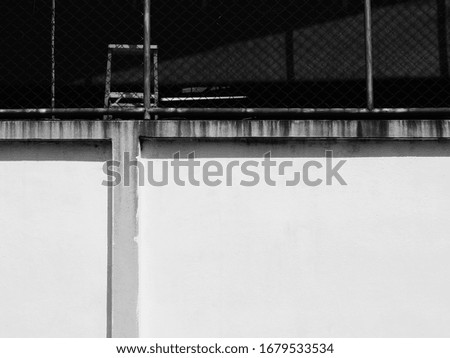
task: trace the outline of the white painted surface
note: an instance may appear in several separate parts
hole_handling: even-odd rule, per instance
[[[0,337],[105,337],[107,317],[106,311],[107,287],[107,231],[108,213],[107,189],[100,184],[104,178],[102,164],[110,155],[106,146],[90,144],[58,143],[11,143],[0,143]]]
[[[262,184],[256,187],[177,187],[173,185],[161,188],[145,185],[140,192],[140,327],[142,336],[165,337],[450,337],[450,220],[450,145],[442,142],[362,142],[326,144],[319,142],[281,144],[209,143],[143,142],[143,163],[152,157],[158,168],[161,160],[180,150],[183,156],[195,149],[198,156],[226,163],[234,159],[260,158],[271,149],[274,156],[302,163],[309,158],[323,162],[324,149],[333,149],[335,154],[348,160],[341,172],[349,186],[287,187],[282,185],[272,188]],[[242,176],[235,172],[235,180]]]

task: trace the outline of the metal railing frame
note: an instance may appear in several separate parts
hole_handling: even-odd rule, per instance
[[[91,116],[110,115],[143,117],[146,121],[161,115],[168,117],[207,116],[213,115],[233,117],[262,117],[266,116],[281,117],[312,115],[376,116],[392,114],[400,115],[437,116],[435,115],[450,116],[450,107],[422,108],[376,108],[374,104],[373,65],[372,22],[372,0],[364,0],[364,6],[366,81],[366,108],[177,108],[151,107],[151,0],[144,0],[144,108],[54,108],[54,91],[52,87],[52,108],[4,109],[0,109],[0,118],[13,117],[29,118],[34,117],[75,116]]]
[[[151,105],[151,47],[151,0],[145,0],[144,3],[144,106],[145,110],[144,119],[151,119],[151,116],[149,112]]]
[[[98,117],[111,115],[122,117],[144,118],[144,116],[157,116],[185,118],[193,116],[202,117],[210,117],[214,115],[218,117],[247,118],[252,118],[268,117],[273,118],[310,117],[328,116],[359,117],[369,118],[392,115],[403,116],[407,116],[434,117],[439,116],[450,117],[450,107],[428,108],[375,108],[371,110],[367,108],[180,108],[152,107],[148,109],[143,108],[57,108],[13,109],[0,109],[0,118],[19,118],[24,119],[37,117],[42,118],[59,117],[77,117],[81,116],[92,117]]]
[[[372,31],[372,7],[371,0],[366,0],[364,5],[365,9],[365,46],[366,68],[366,80],[367,102],[367,106],[368,110],[374,110],[374,99],[373,76],[373,54]]]

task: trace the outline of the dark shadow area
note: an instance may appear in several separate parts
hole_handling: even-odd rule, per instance
[[[308,107],[313,108],[366,107],[364,15],[364,0],[353,0],[301,2],[294,0],[271,1],[267,0],[196,0],[190,1],[152,0],[152,43],[159,46],[159,73],[160,93],[161,97],[202,97],[198,100],[161,101],[162,107]],[[376,107],[450,107],[448,95],[450,88],[448,58],[448,10],[445,0],[373,0],[374,91]],[[127,1],[112,0],[107,3],[87,1],[59,0],[57,4],[56,41],[56,107],[103,107],[107,48],[108,44],[138,44],[143,42],[142,0]],[[4,35],[0,40],[0,108],[51,107],[51,3],[32,0],[17,1],[5,0],[0,15]],[[142,59],[118,55],[113,64],[113,87],[115,91],[142,91]],[[226,100],[206,99],[223,96],[241,96],[245,98]]]
[[[0,161],[71,161],[94,162],[105,162],[111,159],[112,155],[110,142],[106,141],[18,141],[0,141]]]

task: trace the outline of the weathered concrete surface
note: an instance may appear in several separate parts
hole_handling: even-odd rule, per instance
[[[166,186],[142,185],[140,192],[140,337],[254,337],[380,337],[447,337],[450,333],[450,286],[446,284],[450,272],[449,207],[450,186],[450,141],[387,140],[266,140],[142,140],[141,158],[148,174],[161,181],[164,165],[178,152],[183,159],[194,152],[199,165],[192,170],[200,185],[191,185],[187,168],[179,171],[185,186],[175,184],[171,169]],[[311,160],[322,164],[321,169],[313,168],[310,178],[324,180],[317,186],[309,186],[302,182],[296,185],[286,185],[286,179],[292,180],[294,172]],[[339,172],[348,185],[344,186],[335,181],[329,186],[325,185],[325,150],[333,150],[334,166],[340,160],[347,160]],[[275,167],[271,173],[277,185],[270,186],[263,181],[262,157],[269,151],[280,169],[283,162],[291,161],[295,164],[280,177]],[[260,165],[251,169],[261,180],[254,186],[242,186],[240,182],[251,178],[237,167],[231,172],[232,184],[227,179],[228,165],[234,162],[242,163],[251,161]],[[220,164],[222,174],[212,177],[223,182],[213,188],[202,179],[202,166],[213,161]]]
[[[141,136],[172,138],[184,137],[189,138],[233,138],[237,137],[254,138],[358,138],[382,138],[389,139],[412,138],[445,138],[450,136],[449,121],[439,120],[276,120],[202,121],[170,121],[142,122]]]
[[[131,159],[139,157],[141,138],[227,140],[240,139],[265,141],[270,142],[276,140],[338,139],[345,140],[365,139],[398,140],[437,140],[450,138],[450,120],[329,120],[212,120],[110,121],[76,120],[61,121],[55,120],[12,120],[0,121],[0,141],[106,141],[111,143],[113,160],[122,160],[124,152],[130,152]],[[138,290],[139,254],[138,189],[136,173],[132,172],[130,186],[119,185],[109,190],[110,216],[109,228],[111,240],[110,253],[109,279],[111,290],[109,301],[111,318],[109,332],[114,337],[139,337],[138,314]]]
[[[165,138],[338,138],[342,139],[361,138],[399,139],[407,138],[428,139],[450,138],[450,120],[410,120],[331,120],[172,120],[150,121],[101,121],[79,120],[62,121],[34,120],[0,121],[0,140],[112,140],[117,136],[122,137],[135,133],[138,137]]]
[[[111,281],[112,293],[112,337],[138,337],[138,314],[137,310],[138,302],[138,271],[139,267],[137,238],[138,234],[138,189],[136,175],[136,171],[132,171],[129,184],[122,181],[119,185],[112,188],[112,221],[111,225],[112,235],[112,266]],[[114,124],[109,128],[112,141],[112,160],[121,162],[123,158],[123,153],[128,152],[132,160],[139,156],[139,144],[137,126],[132,122],[125,122],[121,125]],[[120,175],[124,178],[123,166],[119,166]]]

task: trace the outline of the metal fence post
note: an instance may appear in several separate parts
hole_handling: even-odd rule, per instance
[[[372,7],[371,0],[365,0],[365,27],[366,63],[366,75],[367,97],[367,107],[370,111],[374,109],[374,99],[373,76],[373,59],[372,24]]]
[[[145,0],[144,13],[144,97],[145,115],[145,119],[150,119],[151,117],[149,111],[151,104],[151,43],[150,20],[150,4],[151,0]]]
[[[51,107],[54,111],[56,104],[56,74],[55,51],[55,45],[56,23],[56,0],[52,0],[52,9],[51,32],[51,58],[52,64],[51,87]],[[54,115],[52,118],[55,119]]]

